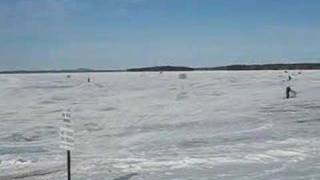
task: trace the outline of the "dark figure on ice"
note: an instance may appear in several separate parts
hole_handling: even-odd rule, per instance
[[[90,77],[88,77],[88,84],[90,81]]]
[[[288,79],[289,82],[292,78],[289,74]]]
[[[293,91],[289,85],[286,89],[286,98],[288,99],[292,97],[295,97],[296,96],[296,92],[294,90]],[[291,97],[291,92],[293,94]]]

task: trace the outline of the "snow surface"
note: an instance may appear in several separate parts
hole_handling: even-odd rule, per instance
[[[71,78],[67,78],[67,74],[42,74],[0,75],[0,180],[14,179],[33,180],[57,180],[66,179],[65,164],[66,154],[59,146],[59,130],[62,120],[62,112],[66,109],[71,109],[75,130],[75,149],[72,153],[72,175],[74,180],[163,180],[167,179],[178,180],[231,179],[243,180],[256,179],[320,179],[320,71],[304,71],[300,74],[293,72],[292,88],[297,91],[297,98],[285,99],[285,87],[287,76],[283,71],[249,71],[229,72],[221,71],[219,72],[187,72],[187,79],[178,79],[178,72],[150,73],[119,73],[71,74]],[[92,81],[86,82],[89,75]]]

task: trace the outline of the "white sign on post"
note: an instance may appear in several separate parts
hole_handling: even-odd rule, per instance
[[[63,113],[63,122],[61,127],[60,128],[60,135],[61,143],[60,147],[63,149],[71,151],[72,149],[73,151],[74,141],[74,134],[73,125],[71,120],[71,116],[70,112],[67,112]]]

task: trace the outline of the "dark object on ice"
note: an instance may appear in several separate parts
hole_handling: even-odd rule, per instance
[[[290,97],[290,93],[291,89],[292,88],[288,87],[286,89],[286,98],[289,99]]]
[[[88,80],[88,83],[91,81],[89,76],[87,82]]]
[[[183,73],[182,73],[178,75],[178,78],[181,79],[187,79],[187,74]]]
[[[71,75],[67,75],[67,78],[71,78]]]
[[[313,119],[309,120],[301,120],[295,121],[298,123],[309,123],[316,122],[320,122],[320,119]]]
[[[295,97],[296,96],[296,92],[294,90],[293,91],[289,85],[286,89],[286,98],[288,99],[292,97]],[[294,96],[290,96],[291,92],[293,95]]]
[[[132,178],[133,176],[137,176],[139,174],[137,173],[132,173],[130,174],[113,179],[116,180],[128,180]]]
[[[288,79],[289,82],[292,78],[289,74]]]
[[[67,152],[67,170],[68,180],[71,180],[71,152],[69,149]]]
[[[24,163],[28,161],[20,158],[17,160],[17,161],[21,163]]]

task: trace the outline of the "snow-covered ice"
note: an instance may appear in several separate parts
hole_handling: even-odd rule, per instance
[[[176,180],[235,179],[239,180],[272,179],[320,179],[320,71],[304,71],[300,74],[293,72],[292,88],[297,91],[297,98],[285,99],[285,87],[287,76],[283,71],[247,71],[231,72],[220,71],[218,72],[187,72],[187,79],[178,79],[179,72],[149,73],[145,72],[123,73],[71,74],[71,78],[67,78],[67,74],[40,74],[0,75],[0,180],[14,179],[33,180],[57,180],[66,179],[65,164],[66,154],[59,146],[59,130],[62,120],[62,111],[71,108],[75,131],[75,149],[72,153],[72,175],[74,180],[160,180],[169,179]],[[91,77],[91,83],[87,82],[87,76]]]

